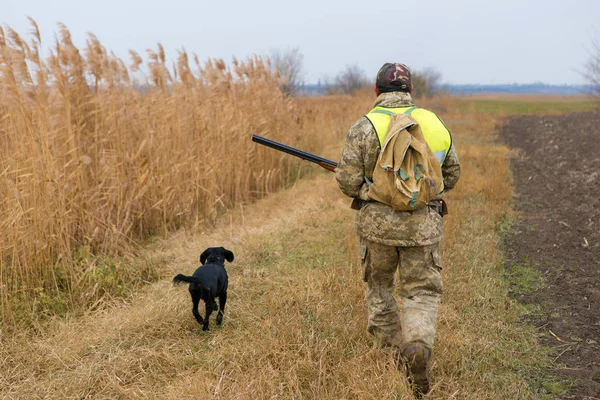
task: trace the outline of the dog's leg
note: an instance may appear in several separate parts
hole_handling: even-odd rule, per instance
[[[225,307],[227,296],[227,292],[222,293],[224,294],[219,295],[219,306],[220,308],[217,315],[216,320],[217,325],[221,325],[222,323]]]
[[[201,301],[201,294],[197,292],[193,291],[189,291],[192,297],[193,304],[193,308],[192,311],[195,318],[199,324],[203,324],[203,319],[198,310],[200,299]]]
[[[205,300],[205,308],[206,312],[204,321],[203,326],[203,331],[205,331],[209,330],[209,318],[213,310],[213,306],[214,300],[210,301],[211,300],[207,300],[206,302]]]

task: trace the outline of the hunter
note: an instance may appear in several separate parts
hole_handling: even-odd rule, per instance
[[[411,96],[413,89],[410,70],[406,65],[398,63],[385,63],[378,72],[375,84],[376,99],[373,110],[361,118],[350,128],[336,172],[336,181],[344,194],[354,199],[358,209],[356,220],[363,279],[367,283],[366,298],[368,313],[367,330],[381,346],[394,348],[399,367],[405,365],[408,378],[416,395],[426,394],[429,390],[428,366],[434,345],[439,304],[442,294],[442,262],[440,254],[440,243],[443,233],[444,193],[452,189],[460,177],[460,163],[449,132],[443,123],[433,112],[416,107]],[[409,115],[420,127],[428,146],[439,161],[444,188],[427,206],[411,211],[400,211],[387,204],[373,200],[368,194],[383,143],[388,132],[391,115],[400,113]],[[398,269],[400,277],[398,281],[399,293],[402,302],[402,314],[394,297],[395,275]]]

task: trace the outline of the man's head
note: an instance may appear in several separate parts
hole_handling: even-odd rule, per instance
[[[413,88],[411,80],[411,74],[409,69],[405,64],[397,63],[385,63],[378,72],[375,84],[375,90],[377,95],[382,93],[398,91],[411,93]]]

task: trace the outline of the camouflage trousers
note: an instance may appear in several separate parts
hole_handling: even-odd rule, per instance
[[[432,350],[435,337],[439,302],[442,294],[441,260],[439,244],[413,247],[397,247],[385,245],[361,238],[360,248],[363,271],[363,279],[367,282],[368,330],[381,346],[394,346],[402,349],[410,344],[419,343]],[[399,270],[398,290],[402,303],[402,311],[401,316],[394,294],[396,270]]]

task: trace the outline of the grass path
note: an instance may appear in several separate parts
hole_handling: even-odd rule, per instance
[[[127,302],[77,318],[57,322],[46,332],[3,339],[0,351],[0,398],[128,399],[132,398],[313,399],[390,399],[411,398],[402,375],[393,366],[388,352],[373,347],[365,328],[364,286],[357,261],[353,211],[349,209],[349,200],[341,195],[331,174],[318,174],[255,204],[238,208],[198,235],[181,232],[148,248],[143,257],[161,261],[164,279],[143,289]],[[525,377],[536,372],[542,358],[532,329],[514,324],[519,312],[506,295],[498,243],[500,227],[506,216],[510,189],[505,150],[484,137],[456,136],[463,163],[463,181],[452,195],[443,253],[446,291],[440,312],[438,338],[432,364],[433,388],[430,399],[535,399]],[[223,327],[217,328],[212,320],[210,333],[203,332],[191,315],[191,301],[185,287],[171,287],[170,278],[177,273],[192,273],[200,253],[205,247],[222,245],[234,251],[236,258],[227,268],[230,276],[229,296]]]

